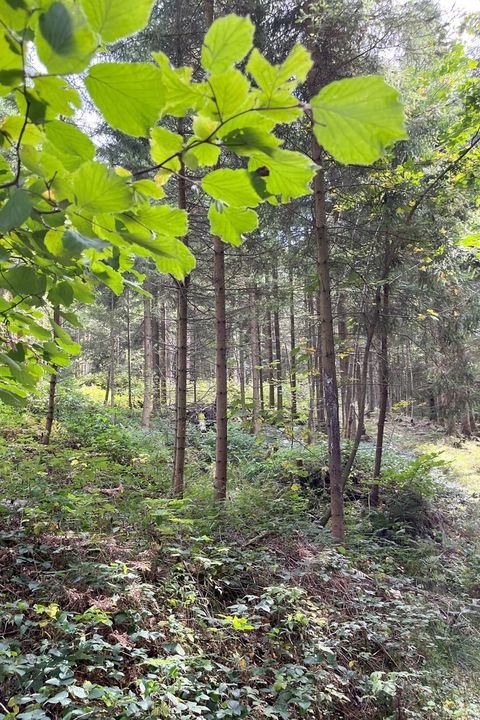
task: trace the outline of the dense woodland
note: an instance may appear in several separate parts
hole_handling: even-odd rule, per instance
[[[247,718],[349,720],[474,720],[480,718],[480,383],[480,194],[480,13],[462,3],[450,9],[432,0],[240,0],[226,4],[220,0],[0,0],[0,718],[26,720],[161,718]]]

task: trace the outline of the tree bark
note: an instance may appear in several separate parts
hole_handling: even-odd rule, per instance
[[[215,499],[222,501],[226,499],[227,481],[227,375],[226,352],[226,328],[225,293],[224,245],[218,237],[214,237],[214,276],[216,331],[216,450],[215,473]]]
[[[153,409],[153,345],[152,322],[152,305],[150,297],[144,297],[144,312],[143,335],[144,363],[144,388],[142,418],[142,427],[149,430],[151,417]],[[149,283],[148,288],[152,287]]]
[[[160,380],[160,403],[165,406],[167,403],[167,342],[166,331],[167,327],[166,312],[166,305],[163,301],[160,310],[159,346],[158,350],[159,356]]]
[[[382,315],[381,338],[381,346],[379,364],[379,371],[380,375],[379,379],[380,391],[376,446],[374,470],[373,477],[374,481],[370,493],[370,504],[374,507],[378,505],[379,499],[379,486],[378,481],[380,477],[382,463],[384,434],[385,425],[388,403],[388,391],[389,373],[388,350],[388,341],[389,297],[389,284],[384,282],[382,297]]]
[[[42,439],[43,444],[49,445],[55,416],[56,396],[56,391],[58,376],[58,367],[54,364],[49,384],[49,389],[48,406],[46,419],[45,432]],[[61,325],[61,318],[59,306],[54,307],[53,318],[54,323],[59,326]],[[55,336],[55,327],[54,329],[54,338]]]
[[[344,505],[340,437],[339,410],[332,309],[330,279],[329,254],[325,200],[325,192],[324,171],[322,165],[322,151],[314,138],[312,144],[312,157],[319,167],[314,182],[314,206],[317,247],[317,263],[319,286],[323,379],[328,439],[332,536],[338,541],[343,541],[345,536]]]
[[[127,375],[128,397],[128,405],[129,409],[133,409],[132,394],[131,362],[131,329],[130,306],[130,292],[127,288],[126,295],[126,311],[127,333]]]
[[[274,368],[273,345],[273,328],[271,311],[267,311],[267,321],[266,325],[267,339],[268,369],[269,407],[271,409],[275,408],[275,391]]]
[[[252,426],[254,435],[261,431],[261,416],[260,393],[259,372],[258,341],[259,337],[256,301],[256,288],[251,295],[251,351],[252,373],[253,404],[252,411]]]
[[[280,331],[279,311],[278,306],[278,274],[276,265],[275,264],[272,272],[273,280],[273,290],[276,303],[273,315],[273,320],[275,336],[275,366],[276,388],[276,408],[278,417],[281,418],[283,413],[283,397],[282,374],[281,342]]]
[[[297,387],[296,364],[296,338],[294,297],[293,274],[291,269],[289,273],[290,297],[290,381],[291,403],[291,418],[292,424],[297,417]]]

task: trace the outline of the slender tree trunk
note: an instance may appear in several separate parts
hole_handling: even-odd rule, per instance
[[[227,485],[227,375],[226,352],[226,329],[224,247],[220,238],[214,237],[214,277],[215,299],[216,335],[216,452],[215,475],[215,500],[225,500]]]
[[[276,264],[275,264],[272,272],[273,278],[273,286],[274,296],[277,304],[274,310],[273,317],[275,336],[275,347],[276,387],[277,399],[276,406],[278,417],[281,418],[283,411],[283,397],[282,374],[281,342],[278,303],[278,276]]]
[[[144,297],[144,312],[143,335],[144,357],[144,388],[142,418],[142,427],[149,430],[151,417],[153,409],[153,353],[152,314],[152,305],[150,297]]]
[[[58,376],[58,367],[54,364],[49,384],[49,392],[47,414],[46,419],[45,432],[42,439],[43,444],[49,445],[55,416],[55,409],[56,391]],[[53,314],[53,320],[56,325],[61,326],[61,318],[59,306],[55,306]],[[55,335],[55,327],[54,329],[54,337]]]
[[[348,371],[349,365],[348,340],[344,292],[340,292],[338,297],[337,308],[338,319],[337,321],[340,355],[339,359],[340,375],[340,386],[341,408],[343,432],[344,437],[348,437],[348,430],[350,407],[347,390],[349,379],[349,373]]]
[[[265,409],[264,394],[264,375],[263,366],[262,343],[262,333],[260,324],[257,319],[257,326],[258,348],[258,380],[259,384],[260,406],[261,412],[263,415]]]
[[[383,453],[383,445],[385,424],[388,404],[388,390],[389,374],[388,351],[389,311],[389,284],[385,282],[383,286],[382,303],[382,317],[380,361],[379,365],[380,373],[380,390],[379,409],[374,470],[373,477],[374,481],[370,493],[370,504],[374,507],[378,505],[379,499],[379,488],[378,481],[380,477]]]
[[[343,482],[344,488],[348,479],[356,457],[362,436],[364,432],[366,397],[367,393],[368,373],[370,362],[370,353],[374,335],[378,323],[380,308],[380,292],[378,289],[375,299],[375,306],[372,319],[368,324],[364,353],[362,363],[358,393],[358,423],[353,445],[346,463],[343,469]]]
[[[110,320],[110,367],[109,380],[107,388],[107,398],[110,393],[110,405],[113,409],[115,406],[115,383],[116,379],[115,375],[116,371],[116,319],[115,314],[116,302],[116,298],[113,292],[111,293]],[[113,411],[112,419],[115,421],[115,415]]]
[[[293,423],[297,416],[297,387],[296,364],[296,338],[294,297],[293,274],[291,269],[289,274],[290,294],[290,381],[291,403],[291,418]]]
[[[256,288],[251,295],[251,352],[252,374],[253,403],[252,414],[252,419],[253,433],[256,434],[261,430],[261,415],[260,392],[259,372],[258,341],[259,338],[256,302]]]
[[[243,333],[240,327],[239,334],[239,374],[240,396],[240,401],[242,409],[245,408],[245,353],[243,343]]]
[[[160,379],[160,401],[163,406],[167,405],[167,339],[166,330],[167,326],[166,313],[166,306],[164,301],[161,306],[160,312],[159,349],[158,347],[159,357]]]
[[[274,369],[273,344],[273,334],[272,315],[270,309],[267,313],[267,321],[266,325],[267,341],[268,365],[268,375],[269,397],[269,408],[271,409],[275,408],[275,392]]]
[[[190,279],[188,275],[183,282],[178,283],[177,308],[177,337],[176,360],[175,395],[175,408],[176,414],[172,485],[172,493],[174,497],[182,497],[184,492],[184,477],[187,415],[187,358],[188,336],[188,291]],[[176,5],[176,59],[178,68],[182,65],[183,57],[181,3]],[[178,181],[178,209],[187,210],[187,203],[185,169],[182,161]],[[184,127],[183,118],[177,118],[177,133],[183,137],[184,133]],[[188,236],[184,238],[184,243],[188,245]]]
[[[127,375],[128,397],[128,405],[129,409],[133,409],[132,394],[132,388],[131,365],[131,328],[130,305],[130,292],[127,288],[126,295],[126,311],[127,333]]]
[[[327,433],[326,398],[324,388],[323,353],[323,339],[322,335],[323,329],[321,320],[322,316],[320,293],[320,288],[316,295],[317,305],[317,326],[316,349],[315,357],[316,359],[316,390],[317,426],[320,433]],[[313,307],[313,298],[312,300],[312,309]],[[333,333],[333,325],[332,330]],[[338,398],[338,390],[337,395]]]
[[[319,283],[323,378],[328,439],[332,536],[339,541],[343,541],[345,534],[343,487],[340,438],[339,410],[332,309],[330,279],[329,256],[325,200],[325,192],[324,171],[322,165],[322,153],[315,138],[312,143],[312,157],[319,167],[314,182],[314,207],[317,244],[317,263]]]
[[[153,304],[151,317],[152,327],[152,341],[153,381],[153,411],[158,414],[161,404],[161,400],[160,381],[161,377],[160,356],[160,337],[159,300],[159,294],[158,281],[156,278],[152,292],[153,298]]]

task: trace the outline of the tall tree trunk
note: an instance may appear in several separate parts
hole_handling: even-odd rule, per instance
[[[257,326],[258,348],[258,378],[259,386],[260,406],[261,412],[263,415],[265,409],[264,394],[264,375],[263,366],[262,343],[262,333],[260,324],[257,319]]]
[[[54,364],[49,384],[49,390],[47,414],[46,419],[45,432],[42,439],[43,444],[49,445],[55,416],[55,409],[56,391],[58,376],[58,367]],[[53,320],[56,325],[61,326],[61,318],[59,306],[55,306],[53,314]],[[56,333],[54,327],[54,338]]]
[[[187,408],[187,341],[188,319],[188,285],[187,280],[183,283],[178,284],[177,312],[176,369],[175,401],[176,417],[174,460],[174,468],[172,486],[172,492],[175,497],[182,497],[184,490],[184,471],[185,459]]]
[[[260,433],[261,425],[260,383],[259,380],[259,359],[258,355],[259,339],[256,299],[256,288],[251,295],[251,352],[252,374],[253,403],[252,414],[252,425],[254,434]]]
[[[132,394],[131,351],[131,328],[130,305],[130,292],[127,288],[126,295],[126,311],[127,333],[127,375],[128,397],[128,404],[129,410],[133,408]]]
[[[245,353],[243,343],[243,332],[241,327],[239,333],[239,375],[240,397],[240,401],[242,409],[244,408],[246,403],[245,396]]]
[[[267,345],[268,367],[268,377],[269,397],[269,401],[268,405],[270,409],[275,408],[275,391],[274,368],[273,343],[273,328],[271,311],[269,310],[267,313],[266,332],[267,336]]]
[[[110,319],[110,362],[109,379],[107,388],[106,401],[107,403],[108,393],[110,394],[110,405],[113,409],[115,405],[116,357],[116,318],[115,314],[116,302],[116,298],[113,292],[111,292]],[[115,414],[113,414],[113,419],[115,422]]]
[[[190,277],[186,276],[184,281],[178,283],[177,306],[176,374],[175,379],[175,438],[172,483],[172,493],[174,497],[182,497],[184,492],[184,477],[187,415],[187,358],[188,336],[188,292]],[[179,2],[176,7],[176,59],[178,68],[182,65],[183,59],[182,10],[182,6]],[[184,163],[182,161],[178,178],[178,209],[187,210],[187,201],[185,171]],[[177,133],[183,137],[184,133],[184,127],[183,118],[177,118]],[[188,235],[183,241],[188,247]]]
[[[227,374],[226,351],[226,327],[225,292],[224,245],[218,237],[214,237],[214,277],[215,299],[216,335],[216,450],[215,473],[215,500],[225,500],[227,485]]]
[[[291,418],[293,423],[297,416],[297,387],[296,364],[296,349],[295,316],[294,298],[293,275],[292,269],[289,273],[290,297],[290,381],[291,403]]]
[[[361,370],[358,392],[358,423],[354,440],[349,456],[343,469],[343,482],[344,488],[347,481],[356,457],[362,436],[364,432],[366,400],[371,347],[378,322],[380,310],[380,291],[377,290],[375,298],[375,305],[372,318],[367,327],[367,332]]]
[[[350,401],[347,390],[349,381],[349,356],[345,301],[344,293],[340,291],[338,299],[337,306],[338,321],[337,319],[340,355],[339,359],[340,373],[340,386],[341,408],[343,432],[344,437],[349,437],[348,431],[350,408]]]
[[[153,357],[154,353],[152,327],[152,303],[150,297],[144,297],[144,312],[143,335],[144,363],[144,388],[142,418],[142,427],[149,430],[151,417],[153,409]]]
[[[282,374],[281,342],[280,331],[279,311],[278,306],[278,274],[276,265],[275,264],[272,272],[273,280],[273,290],[276,303],[273,315],[273,319],[275,335],[275,368],[277,401],[276,404],[277,413],[279,418],[281,418],[283,413],[283,397]]]
[[[345,534],[344,507],[340,438],[339,409],[332,308],[330,281],[329,255],[325,201],[325,192],[324,171],[322,165],[322,152],[315,138],[312,143],[312,157],[319,167],[314,182],[314,206],[317,247],[317,262],[319,285],[320,309],[320,324],[321,328],[323,379],[328,439],[332,536],[339,541],[343,541]]]
[[[160,375],[160,403],[165,406],[167,403],[167,338],[166,331],[167,327],[166,310],[166,304],[163,302],[160,309],[159,348],[158,346]]]
[[[382,297],[382,315],[381,338],[381,346],[379,364],[380,377],[379,382],[380,388],[379,409],[374,470],[373,477],[374,481],[370,493],[370,504],[374,507],[378,505],[379,499],[379,486],[378,481],[380,477],[382,463],[384,434],[385,425],[388,403],[388,391],[389,373],[388,350],[389,312],[389,284],[384,282]]]
[[[158,414],[161,404],[161,400],[160,381],[161,377],[160,356],[160,329],[159,306],[159,294],[158,279],[155,280],[152,292],[153,297],[151,318],[152,326],[153,380],[153,411]]]

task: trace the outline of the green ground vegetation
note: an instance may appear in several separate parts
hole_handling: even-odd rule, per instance
[[[157,416],[149,434],[141,430],[136,413],[119,408],[113,424],[111,412],[71,386],[60,392],[59,417],[51,446],[41,445],[43,401],[38,400],[23,412],[3,407],[0,455],[1,530],[0,535],[0,716],[5,720],[72,720],[76,718],[207,718],[308,718],[415,719],[479,718],[480,704],[476,679],[480,670],[479,575],[479,508],[470,472],[480,446],[470,441],[458,449],[425,436],[425,446],[412,454],[412,431],[393,425],[382,483],[382,505],[373,512],[366,503],[374,449],[366,442],[361,450],[348,487],[348,545],[336,546],[318,521],[328,503],[325,442],[309,445],[269,427],[256,439],[238,422],[231,421],[229,501],[220,509],[212,499],[213,432],[189,426],[187,494],[183,500],[169,500],[171,420]]]

